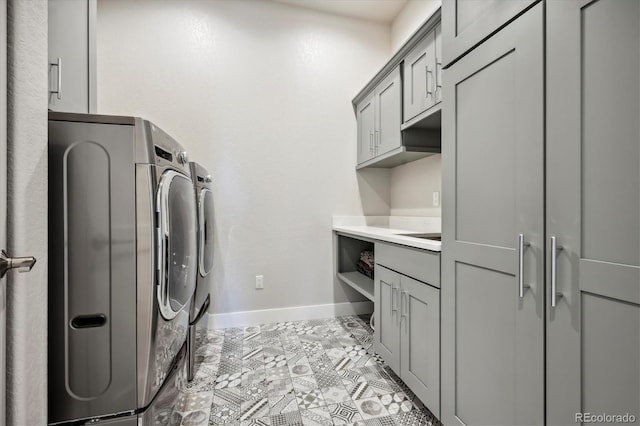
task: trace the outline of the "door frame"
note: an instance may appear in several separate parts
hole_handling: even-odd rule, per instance
[[[6,249],[7,245],[6,235],[7,215],[7,0],[0,0],[0,250]],[[7,282],[6,278],[0,278],[0,423],[6,423],[6,288]]]

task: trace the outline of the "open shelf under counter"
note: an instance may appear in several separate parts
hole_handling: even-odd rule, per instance
[[[336,232],[335,235],[337,239],[336,276],[345,284],[351,287],[370,301],[374,301],[374,280],[359,271],[357,265],[360,260],[362,251],[374,251],[374,241],[367,238],[349,235],[349,236]]]
[[[357,271],[351,272],[338,272],[337,275],[342,281],[353,288],[368,299],[374,302],[374,280]]]

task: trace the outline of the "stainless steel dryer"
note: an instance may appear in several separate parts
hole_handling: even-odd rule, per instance
[[[211,274],[213,265],[214,229],[214,220],[212,184],[212,179],[205,168],[195,162],[191,162],[190,166],[193,183],[198,214],[198,270],[195,294],[190,311],[190,320],[187,351],[187,377],[190,382],[194,378],[195,368],[196,337],[198,332],[198,325],[209,307],[211,298],[210,294]]]
[[[180,144],[152,123],[138,118],[49,112],[49,424],[113,418],[108,423],[123,425],[151,424],[150,411],[157,418],[166,414],[158,406],[158,401],[170,408],[166,395],[175,395],[175,389],[169,389],[184,368],[190,303],[195,287],[197,269],[196,210],[187,156]]]

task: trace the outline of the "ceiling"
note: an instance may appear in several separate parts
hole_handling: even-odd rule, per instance
[[[407,0],[274,0],[278,2],[323,12],[354,18],[362,19],[384,23],[391,23],[407,2]]]

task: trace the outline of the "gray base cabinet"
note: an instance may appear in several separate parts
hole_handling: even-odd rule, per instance
[[[400,309],[401,321],[400,330],[401,348],[400,377],[430,410],[438,417],[440,416],[440,290],[433,287],[405,276],[401,274],[400,279],[401,292],[400,297]]]
[[[380,355],[396,374],[400,375],[400,311],[399,307],[400,303],[400,275],[386,268],[377,265],[375,266],[374,295],[374,322],[375,326],[374,337],[374,345],[376,352]]]
[[[404,261],[428,260],[420,265],[432,267],[430,260],[439,258],[437,254],[428,254],[424,251],[383,244],[376,244],[375,287],[375,312],[374,349],[419,398],[436,416],[440,417],[440,292],[438,288],[412,278],[396,271],[399,264]],[[382,266],[379,262],[387,263],[396,270]],[[422,254],[423,259],[415,258],[416,253]],[[439,271],[429,274],[439,278]],[[378,250],[388,247],[393,251]],[[439,270],[439,261],[436,266]]]
[[[48,108],[55,111],[85,113],[96,113],[96,42],[97,0],[48,0],[48,35],[49,81]]]
[[[442,311],[442,422],[451,425],[531,425],[544,423],[544,268],[540,260],[544,249],[543,134],[544,93],[543,44],[543,5],[539,4],[458,61],[445,72],[443,107],[443,192]]]
[[[547,40],[553,40],[547,47],[547,260],[547,388],[546,393],[547,425],[575,425],[575,413],[635,414],[636,424],[640,424],[640,133],[638,125],[640,114],[640,4],[637,0],[555,1],[547,3]],[[555,239],[556,251],[552,247],[551,238]]]

